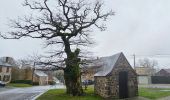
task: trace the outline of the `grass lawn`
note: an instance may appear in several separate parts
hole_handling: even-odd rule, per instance
[[[19,83],[11,83],[7,84],[7,86],[18,87],[31,87],[33,86],[29,84]]]
[[[94,95],[94,92],[93,87],[87,87],[89,88],[85,91],[86,93],[86,95],[84,96],[78,97],[77,95],[76,97],[70,96],[65,94],[65,89],[53,89],[48,91],[39,97],[37,100],[102,100],[104,99],[99,96]],[[168,96],[170,96],[170,94],[170,89],[166,89],[154,88],[139,88],[139,96],[144,97],[150,99],[156,99]],[[162,90],[169,90],[169,91],[160,91]]]
[[[80,96],[82,97],[76,96],[77,97],[70,96],[65,94],[65,89],[56,89],[50,90],[48,91],[37,99],[38,100],[103,100],[101,97],[94,95],[93,88],[91,87],[87,87],[89,88],[85,91],[86,93],[86,95],[84,96]]]
[[[170,89],[166,89],[156,88],[139,88],[139,96],[140,96],[151,99],[155,99],[164,97],[169,96],[170,96],[170,91]],[[162,90],[169,90],[169,91],[160,91]]]

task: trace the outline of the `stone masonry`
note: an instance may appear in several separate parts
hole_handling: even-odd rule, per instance
[[[104,76],[100,75],[102,76],[97,75],[99,76],[94,76],[95,82],[94,90],[96,94],[97,94],[105,98],[117,98],[118,100],[119,96],[119,73],[122,72],[127,72],[127,80],[128,94],[128,98],[137,96],[138,94],[138,89],[137,76],[135,72],[123,54],[124,53],[120,53],[119,56],[116,61],[114,65],[113,64],[113,69],[106,75]]]

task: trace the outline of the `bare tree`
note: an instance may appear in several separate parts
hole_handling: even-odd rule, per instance
[[[91,40],[90,36],[89,36],[93,28],[97,27],[98,28],[103,32],[106,28],[104,22],[105,21],[106,21],[109,16],[113,15],[112,11],[107,12],[103,10],[103,3],[98,1],[78,0],[25,0],[24,5],[30,8],[34,13],[33,13],[29,16],[24,17],[17,20],[11,20],[12,24],[12,28],[15,29],[5,34],[0,34],[4,39],[19,39],[25,37],[35,38],[40,39],[44,39],[46,42],[46,47],[50,46],[54,46],[56,48],[55,51],[51,52],[50,58],[51,57],[59,57],[63,59],[64,57],[64,61],[66,66],[64,68],[63,66],[65,82],[67,90],[67,94],[71,94],[74,96],[78,95],[82,95],[83,92],[81,84],[81,77],[79,65],[81,60],[79,57],[80,51],[79,47],[82,46],[87,46],[92,43]],[[54,62],[51,62],[47,64],[54,64]],[[58,58],[55,60],[59,60]]]

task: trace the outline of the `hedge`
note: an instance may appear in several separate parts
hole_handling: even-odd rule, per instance
[[[32,84],[32,80],[13,80],[15,81],[11,81],[11,83],[21,83],[28,84]]]

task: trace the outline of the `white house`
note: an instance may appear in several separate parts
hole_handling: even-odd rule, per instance
[[[34,76],[33,80],[34,82],[38,82],[40,86],[41,85],[48,85],[48,75],[43,72],[44,71],[35,70],[34,72]]]
[[[13,58],[9,57],[1,57],[0,60],[0,81],[4,81],[5,83],[9,83],[11,80],[11,71],[13,66],[14,68],[15,64]]]
[[[138,84],[151,84],[151,77],[155,72],[155,70],[150,68],[151,67],[135,67],[135,70],[138,76]]]

